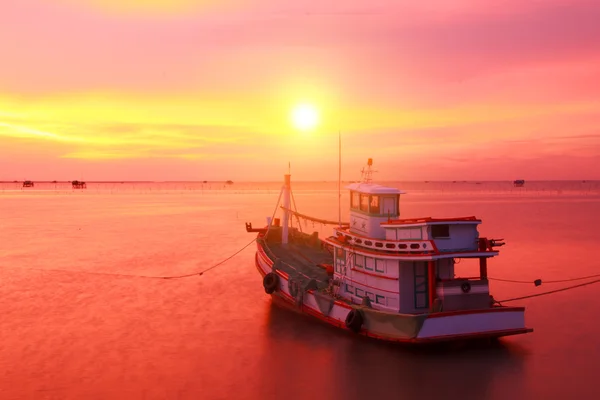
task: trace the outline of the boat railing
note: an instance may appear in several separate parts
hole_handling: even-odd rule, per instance
[[[337,239],[342,242],[346,242],[361,247],[382,251],[386,251],[402,253],[438,253],[438,250],[433,240],[394,240],[374,239],[361,236],[339,229],[335,229]]]
[[[466,281],[477,281],[482,280],[481,277],[477,276],[472,276],[474,277],[457,277],[446,279],[438,279],[438,282],[447,282]]]

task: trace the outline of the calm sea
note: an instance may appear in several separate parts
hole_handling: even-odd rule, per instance
[[[34,188],[22,189],[18,183],[0,183],[0,399],[455,399],[550,399],[599,398],[598,371],[600,284],[510,303],[527,307],[526,320],[534,333],[502,339],[500,345],[416,350],[356,337],[276,306],[264,292],[255,266],[253,245],[227,262],[201,276],[168,280],[152,278],[200,272],[233,254],[254,238],[243,229],[246,221],[260,227],[273,212],[281,183],[88,183],[88,189],[73,191],[67,183],[36,183]],[[489,262],[490,277],[523,280],[556,280],[600,273],[600,262],[595,255],[600,239],[600,181],[527,182],[523,188],[514,188],[510,182],[418,182],[392,183],[410,192],[401,199],[402,217],[476,216],[482,218],[481,235],[506,240],[500,256]],[[336,183],[293,182],[295,203],[301,213],[336,220],[338,212]],[[491,290],[498,300],[564,287],[569,284],[520,284],[492,281]],[[301,222],[303,229],[328,235],[332,228]],[[344,192],[342,218],[347,220],[348,195]],[[468,276],[471,266],[466,261],[458,272]]]

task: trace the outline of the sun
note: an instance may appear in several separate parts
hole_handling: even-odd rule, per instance
[[[295,107],[292,111],[291,117],[294,127],[302,131],[307,131],[313,129],[318,123],[319,118],[317,109],[313,106],[309,104],[302,104]]]

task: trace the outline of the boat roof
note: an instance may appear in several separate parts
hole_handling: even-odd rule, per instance
[[[368,183],[353,183],[346,186],[346,189],[363,193],[374,194],[405,194],[406,192],[396,188],[388,187],[376,184]]]
[[[467,217],[445,218],[432,218],[430,217],[414,219],[402,219],[390,220],[390,221],[381,223],[382,226],[413,225],[431,225],[450,224],[480,224],[482,221],[474,216]]]

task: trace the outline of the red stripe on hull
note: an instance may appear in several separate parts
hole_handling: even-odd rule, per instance
[[[391,277],[374,273],[369,272],[362,270],[358,268],[353,267],[352,266],[351,271],[366,275],[373,277],[390,280],[394,280],[398,281],[399,279],[400,278]]]

